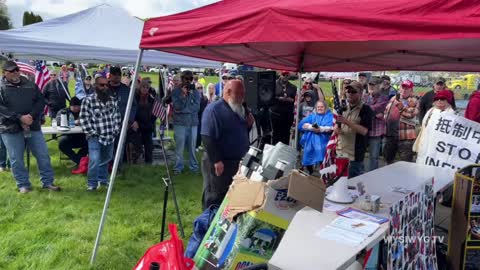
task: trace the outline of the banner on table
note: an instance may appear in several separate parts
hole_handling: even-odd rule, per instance
[[[461,168],[471,164],[480,163],[480,124],[469,120],[463,117],[450,113],[437,113],[432,115],[426,127],[422,132],[422,140],[418,148],[417,163],[432,166],[450,169],[454,172]]]

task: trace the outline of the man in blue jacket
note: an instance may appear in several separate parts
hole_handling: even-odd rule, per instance
[[[174,137],[176,144],[176,163],[174,167],[174,174],[180,174],[184,168],[183,157],[184,148],[186,145],[189,156],[189,169],[194,172],[198,172],[198,164],[195,153],[196,140],[198,124],[198,113],[200,109],[200,96],[193,83],[193,73],[188,70],[182,72],[181,79],[182,82],[180,86],[174,89],[172,93],[172,101],[174,112],[173,118],[174,132]]]

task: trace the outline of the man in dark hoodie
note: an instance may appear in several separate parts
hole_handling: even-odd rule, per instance
[[[311,113],[312,113],[315,107],[315,101],[313,98],[315,94],[314,93],[312,90],[307,90],[303,95],[304,100],[300,105],[299,115],[300,117],[299,121],[306,117]]]
[[[468,104],[465,111],[465,118],[480,123],[480,86],[479,84],[476,91],[474,91],[470,97]]]
[[[88,145],[86,139],[85,134],[69,134],[62,136],[59,140],[59,147],[60,151],[66,155],[69,159],[76,163],[77,167],[80,163],[80,159],[88,154]],[[60,123],[61,119],[61,115],[64,111],[66,113],[68,118],[73,116],[76,126],[79,126],[80,124],[79,116],[81,108],[81,101],[77,97],[73,97],[70,102],[70,107],[60,110],[57,115],[57,123]],[[76,149],[79,148],[79,152],[74,152],[73,148]]]

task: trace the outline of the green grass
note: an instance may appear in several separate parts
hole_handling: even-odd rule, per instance
[[[65,161],[60,162],[56,140],[48,143],[48,145],[57,184],[64,189],[58,193],[41,190],[36,161],[32,159],[30,176],[34,191],[28,194],[18,194],[15,183],[10,173],[4,172],[0,174],[0,200],[3,204],[0,208],[0,230],[2,234],[0,241],[0,269],[131,269],[149,246],[159,242],[163,199],[163,186],[161,178],[165,173],[163,166],[125,166],[116,179],[96,263],[90,267],[89,261],[93,247],[107,189],[101,189],[94,193],[86,193],[86,176],[74,176],[70,174],[71,165],[67,165]],[[176,190],[186,234],[186,241],[191,234],[193,219],[201,213],[201,205],[202,179],[200,174],[186,173],[175,178]],[[168,206],[167,223],[177,223],[172,199]]]

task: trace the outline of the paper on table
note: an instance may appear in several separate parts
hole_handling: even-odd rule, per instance
[[[337,212],[338,215],[349,218],[356,219],[382,224],[388,221],[388,219],[384,217],[380,216],[378,216],[364,212],[350,207],[344,210],[340,211]]]
[[[353,219],[342,217],[338,217],[328,225],[315,234],[317,236],[324,239],[335,241],[351,246],[356,246],[362,242],[376,231],[377,231],[380,225],[378,224],[361,220]]]
[[[344,205],[341,205],[333,203],[325,199],[324,202],[323,209],[327,210],[328,211],[335,212],[340,211],[346,208]]]

